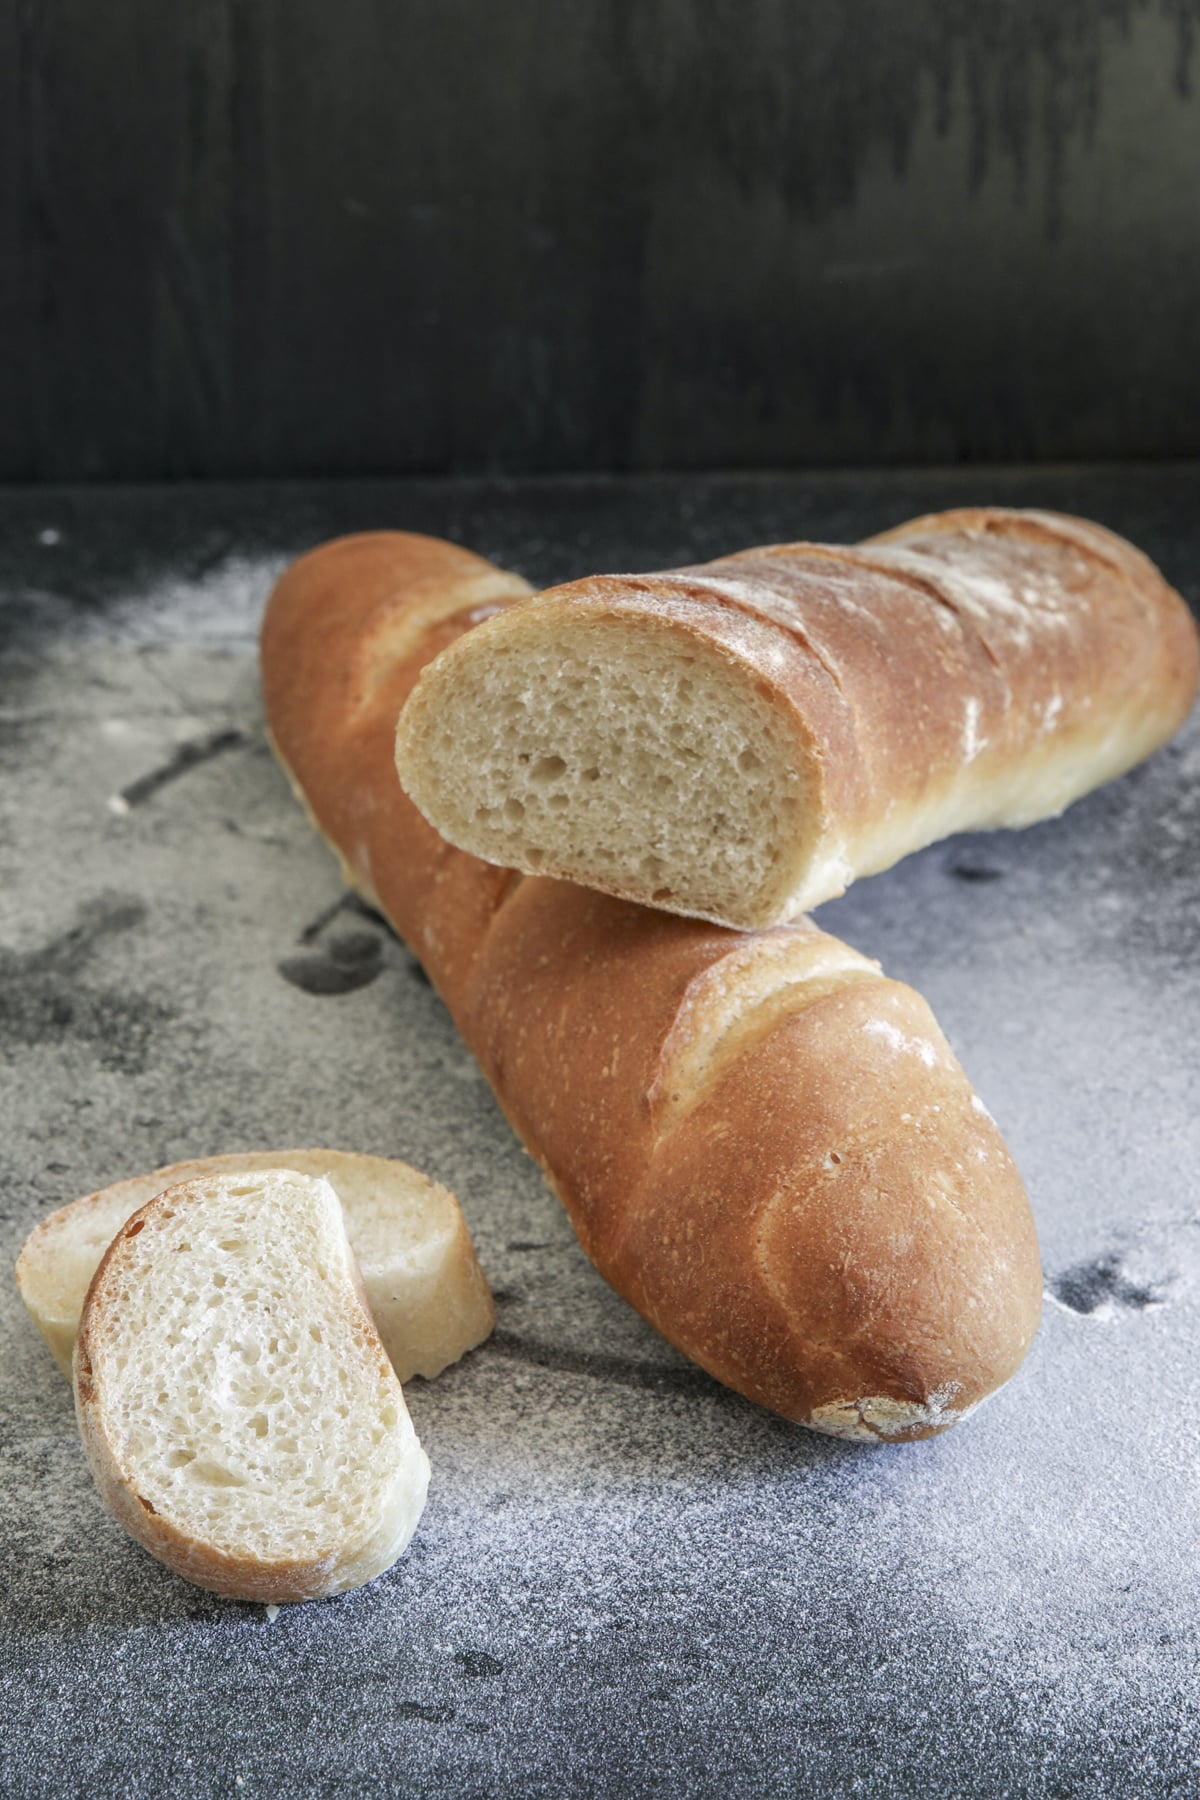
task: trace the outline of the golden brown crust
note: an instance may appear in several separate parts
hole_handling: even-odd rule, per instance
[[[395,926],[425,964],[451,1006],[495,905],[512,881],[510,873],[453,853],[398,787],[393,758],[395,718],[424,664],[474,624],[476,582],[500,573],[482,559],[447,543],[411,534],[379,533],[338,540],[311,553],[287,570],[267,610],[262,629],[261,658],[266,718],[280,754],[319,828],[336,846],[362,892],[377,897]],[[408,657],[371,669],[369,696],[364,671],[372,652],[414,608],[449,589],[463,598],[459,612],[448,611]],[[514,601],[528,593],[527,583],[509,576]]]
[[[971,509],[913,521],[850,553],[873,571],[882,553],[885,568],[933,586],[965,636],[981,647],[997,676],[989,699],[982,698],[974,729],[979,745],[975,771],[984,794],[990,771],[1026,762],[1032,770],[1078,745],[1082,761],[1092,752],[1090,786],[1109,778],[1167,740],[1184,720],[1195,698],[1200,664],[1200,641],[1189,609],[1146,556],[1122,539],[1089,521],[1049,513]]]
[[[729,707],[742,718],[744,683],[752,679],[786,747],[776,785],[780,817],[761,829],[766,869],[717,900],[708,867],[673,869],[666,888],[642,856],[654,800],[631,785],[628,852],[588,862],[570,835],[530,854],[540,869],[637,900],[747,928],[779,923],[836,896],[852,880],[956,830],[1026,825],[1056,812],[1161,747],[1188,715],[1200,672],[1200,642],[1188,608],[1143,554],[1097,525],[1048,513],[973,509],[917,520],[859,546],[788,544],[755,548],[699,566],[650,575],[592,577],[550,590],[494,624],[431,671],[406,708],[397,743],[406,783],[455,842],[526,865],[525,825],[497,835],[493,820],[472,823],[470,779],[458,772],[451,793],[436,786],[434,714],[474,688],[481,671],[560,644],[574,651],[604,628],[620,646],[654,647],[664,671],[702,643]],[[714,830],[724,852],[746,828],[742,809],[732,803]]]
[[[1040,1310],[1040,1273],[1032,1222],[1015,1200],[1020,1183],[995,1125],[981,1109],[923,1000],[910,989],[882,979],[851,984],[780,1021],[714,1083],[678,1133],[660,1143],[612,1259],[629,1296],[676,1343],[720,1378],[786,1415],[803,1419],[838,1397],[886,1396],[918,1407],[938,1403],[955,1411],[974,1404],[996,1384],[997,1372],[1032,1340]],[[743,1304],[731,1307],[720,1292],[720,1270],[735,1270]],[[777,1348],[764,1359],[763,1337],[770,1332]]]
[[[1174,735],[1194,701],[1200,669],[1200,640],[1188,608],[1147,558],[1119,537],[1087,521],[1047,513],[967,508],[910,522],[859,547],[784,545],[748,550],[695,568],[628,581],[618,576],[556,589],[541,605],[659,608],[685,593],[712,630],[722,618],[743,659],[768,668],[768,683],[799,738],[808,733],[824,785],[823,825],[831,853],[815,881],[803,882],[789,905],[810,908],[840,890],[827,874],[844,854],[850,876],[876,872],[914,848],[954,830],[1031,823],[1134,765]],[[727,624],[730,615],[774,628],[773,657]]]
[[[405,609],[409,568],[420,591],[479,575],[478,560],[427,539],[382,534],[317,550],[285,574],[270,601],[263,629],[263,682],[272,737],[321,829],[422,959],[520,1136],[548,1176],[599,1271],[672,1341],[722,1381],[788,1417],[851,1437],[911,1439],[941,1430],[1002,1383],[1020,1364],[1036,1327],[1042,1290],[1036,1242],[1024,1190],[999,1138],[920,999],[808,924],[745,936],[546,879],[515,877],[445,845],[400,790],[391,753],[394,720],[424,661],[469,624],[468,615],[446,616],[419,649],[376,677],[369,707],[349,671],[361,667],[363,634],[385,634],[387,609]],[[698,1077],[681,1072],[688,1011],[704,1003],[710,1035],[724,1030],[716,998],[742,995],[751,1022],[726,1059],[714,1051]],[[808,943],[818,946],[812,983],[801,978]],[[676,1090],[685,1076],[694,1086],[680,1115]],[[780,952],[795,979],[779,988]],[[851,964],[839,985],[825,964]]]

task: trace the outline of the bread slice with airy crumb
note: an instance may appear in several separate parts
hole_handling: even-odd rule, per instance
[[[408,1544],[425,1504],[430,1467],[409,1419],[401,1388],[368,1311],[337,1196],[330,1182],[285,1169],[211,1175],[168,1188],[127,1220],[104,1256],[87,1295],[74,1355],[75,1403],[87,1459],[105,1505],[141,1544],[180,1575],[221,1595],[265,1602],[297,1601],[334,1594],[362,1584],[388,1569]]]
[[[223,1174],[248,1174],[279,1169],[328,1178],[338,1195],[375,1324],[401,1383],[415,1375],[433,1378],[490,1335],[496,1311],[456,1196],[412,1167],[396,1160],[323,1149],[272,1152],[247,1152],[179,1163],[115,1184],[59,1208],[36,1226],[27,1238],[16,1264],[16,1282],[23,1302],[69,1381],[74,1343],[88,1286],[109,1244],[127,1219],[167,1186]]]

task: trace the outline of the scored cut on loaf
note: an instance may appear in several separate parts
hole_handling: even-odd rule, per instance
[[[85,1452],[102,1499],[114,1516],[145,1548],[189,1581],[228,1597],[277,1603],[323,1597],[360,1585],[386,1570],[406,1548],[424,1507],[430,1470],[364,1298],[337,1195],[329,1182],[289,1170],[211,1174],[164,1190],[122,1225],[90,1285],[73,1357],[76,1406]]]
[[[104,1253],[124,1221],[162,1190],[186,1181],[285,1169],[331,1181],[344,1210],[347,1234],[361,1272],[371,1312],[399,1381],[415,1376],[434,1377],[488,1337],[496,1320],[494,1303],[455,1195],[417,1170],[397,1160],[324,1149],[244,1152],[177,1163],[115,1184],[56,1209],[29,1233],[16,1264],[16,1281],[23,1303],[68,1380],[84,1297]]]
[[[801,914],[924,845],[958,830],[1022,826],[1051,815],[1159,748],[1184,721],[1197,689],[1197,632],[1186,605],[1142,553],[1098,525],[1049,513],[974,509],[919,519],[856,547],[799,544],[760,548],[663,575],[594,577],[550,590],[471,631],[426,668],[400,715],[395,751],[402,786],[447,840],[498,865],[573,880],[629,899],[743,928],[770,926]]]
[[[410,534],[376,533],[335,541],[302,557],[277,583],[261,628],[264,699],[271,741],[300,798],[356,888],[386,914],[424,964],[509,1119],[563,1205],[594,1266],[673,1344],[722,1383],[794,1421],[871,1443],[927,1437],[952,1425],[1015,1373],[1033,1340],[1041,1308],[1041,1266],[1028,1199],[1001,1137],[919,995],[809,923],[743,934],[628,903],[570,883],[518,876],[450,847],[399,788],[393,752],[396,715],[426,662],[462,633],[483,628],[475,598],[491,566],[459,547]]]

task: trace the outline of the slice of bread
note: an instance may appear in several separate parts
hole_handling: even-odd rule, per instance
[[[360,1267],[371,1312],[399,1380],[435,1376],[488,1336],[494,1324],[494,1305],[455,1195],[400,1161],[323,1149],[241,1153],[180,1163],[111,1186],[57,1209],[30,1232],[16,1264],[16,1284],[26,1307],[67,1379],[85,1294],[106,1249],[128,1217],[166,1188],[186,1181],[285,1169],[330,1180],[342,1204],[350,1243]]]
[[[107,1507],[141,1544],[180,1575],[221,1595],[265,1602],[296,1601],[338,1593],[368,1581],[391,1565],[407,1545],[425,1504],[430,1466],[413,1430],[398,1382],[367,1310],[337,1195],[329,1182],[282,1169],[212,1175],[166,1189],[122,1226],[90,1284],[74,1352],[75,1404],[88,1463]]]

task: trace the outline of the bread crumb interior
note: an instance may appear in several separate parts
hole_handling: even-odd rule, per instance
[[[751,676],[694,639],[665,631],[648,634],[612,617],[581,625],[558,637],[525,629],[514,646],[495,642],[488,658],[465,659],[423,719],[419,778],[405,783],[446,837],[494,863],[567,877],[702,916],[724,916],[787,890],[805,784],[776,710]]]
[[[336,1196],[326,1182],[279,1173],[196,1182],[178,1210],[158,1209],[151,1230],[132,1222],[107,1300],[112,1325],[93,1354],[104,1397],[105,1429],[142,1504],[230,1555],[271,1559],[319,1558],[331,1544],[366,1538],[377,1524],[382,1496],[400,1465],[410,1433],[400,1391],[356,1295]]]

